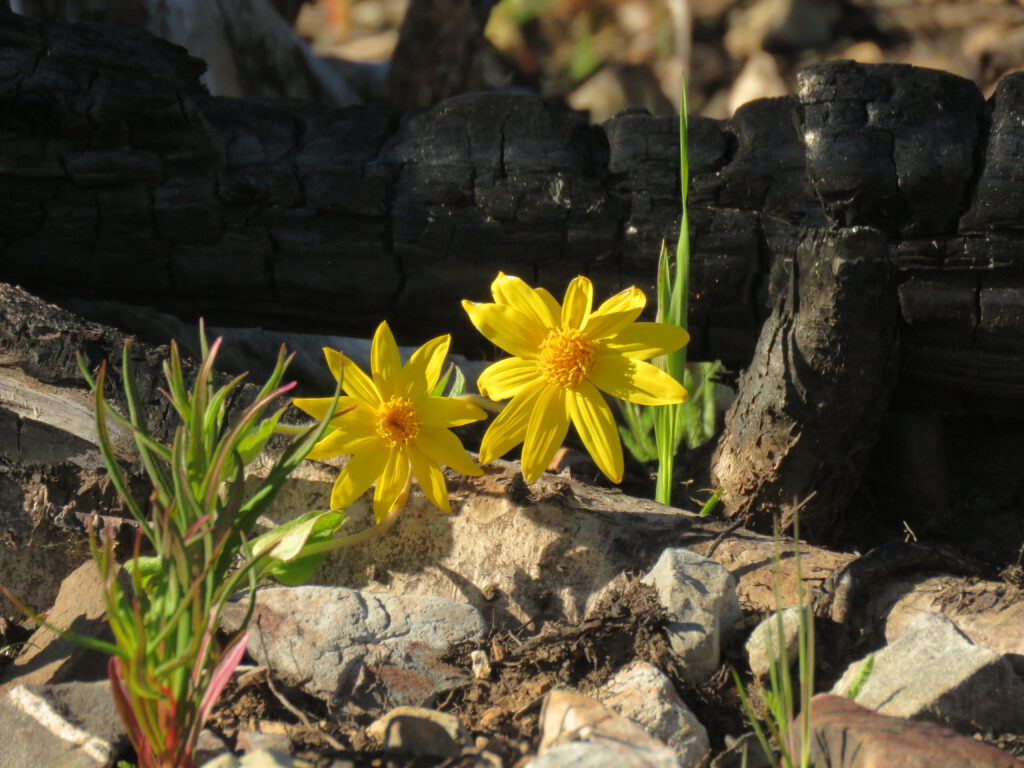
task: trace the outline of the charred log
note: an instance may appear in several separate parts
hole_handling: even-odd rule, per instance
[[[119,298],[218,321],[367,335],[383,316],[409,341],[452,330],[467,350],[480,343],[461,314],[457,299],[485,297],[492,274],[503,268],[558,291],[572,274],[589,273],[606,292],[633,283],[651,291],[658,244],[678,227],[676,121],[630,112],[597,127],[553,102],[525,95],[471,94],[450,99],[428,112],[405,115],[381,105],[340,109],[211,98],[197,85],[202,66],[179,49],[142,33],[31,21],[0,12],[0,277],[54,296]],[[799,97],[752,102],[727,122],[693,119],[691,212],[694,240],[691,358],[720,358],[736,368],[748,365],[770,305],[772,264],[791,257],[808,229],[867,224],[883,231],[897,280],[903,346],[898,397],[943,407],[1006,408],[1024,396],[1024,275],[1021,270],[1024,163],[1013,148],[1021,141],[1024,75],[1007,76],[987,105],[972,83],[945,73],[900,66],[831,62],[806,72]]]
[[[789,264],[778,263],[779,270],[789,272],[786,288],[763,327],[752,361],[741,377],[738,396],[730,410],[712,462],[713,485],[723,489],[727,510],[757,529],[771,531],[774,521],[790,529],[799,510],[801,530],[819,542],[837,525],[861,479],[889,403],[895,373],[897,310],[884,238],[877,230],[857,228],[808,235]]]

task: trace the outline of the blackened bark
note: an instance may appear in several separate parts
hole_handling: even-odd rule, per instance
[[[883,234],[866,227],[807,235],[790,263],[778,265],[788,273],[786,288],[763,327],[751,364],[741,376],[738,396],[727,415],[725,429],[714,454],[712,472],[714,485],[723,488],[726,510],[756,529],[771,532],[775,521],[789,529],[798,510],[801,534],[820,542],[838,523],[861,479],[884,416],[895,377],[897,354],[897,309],[892,274]]]
[[[310,105],[211,98],[197,86],[201,65],[177,48],[140,33],[34,22],[0,12],[0,277],[46,294],[128,300],[215,322],[367,336],[386,317],[404,342],[417,343],[436,333],[452,332],[462,353],[485,350],[458,305],[461,298],[484,299],[499,268],[559,292],[574,274],[589,273],[604,296],[633,283],[652,294],[658,243],[674,239],[679,217],[676,121],[632,112],[596,127],[556,103],[527,95],[467,94],[410,115],[382,106],[330,109]],[[1024,139],[1024,73],[1006,77],[988,105],[970,82],[944,73],[903,66],[830,62],[805,72],[799,97],[752,102],[727,122],[691,121],[692,359],[721,359],[734,368],[749,364],[763,321],[769,314],[773,264],[791,257],[809,230],[866,224],[882,231],[896,276],[903,344],[898,399],[928,408],[1014,410],[1024,390],[1024,158],[1015,149]]]

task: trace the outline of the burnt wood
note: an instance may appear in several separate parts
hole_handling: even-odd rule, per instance
[[[786,292],[780,296],[764,325],[751,363],[740,378],[737,397],[726,417],[724,431],[716,445],[711,468],[714,487],[721,488],[726,510],[754,528],[770,532],[776,519],[784,530],[791,527],[799,509],[800,533],[819,543],[835,531],[861,480],[877,439],[895,380],[897,352],[897,310],[891,266],[887,258],[885,237],[875,228],[859,227],[834,231],[809,231],[790,263]]]
[[[629,112],[596,127],[556,102],[522,94],[478,93],[454,97],[425,112],[403,113],[384,105],[329,109],[311,104],[213,99],[197,83],[203,65],[179,48],[139,31],[31,21],[0,10],[0,278],[48,295],[129,300],[216,322],[368,335],[382,317],[390,320],[402,341],[419,343],[431,334],[451,331],[463,353],[482,349],[457,300],[486,298],[488,283],[502,269],[557,291],[576,273],[588,273],[605,295],[631,283],[651,292],[658,244],[677,235],[678,203],[676,120]],[[903,66],[830,62],[804,71],[798,97],[751,102],[727,122],[691,119],[691,218],[694,240],[691,357],[747,366],[780,286],[773,283],[810,230],[867,225],[881,231],[895,276],[901,335],[898,396],[929,407],[1015,409],[1024,393],[1024,154],[1024,73],[1006,77],[987,104],[971,82],[945,73]]]

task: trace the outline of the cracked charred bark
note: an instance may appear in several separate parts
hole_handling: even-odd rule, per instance
[[[605,293],[633,283],[652,293],[658,244],[678,227],[676,121],[628,112],[598,127],[553,102],[527,95],[467,94],[414,114],[379,105],[345,108],[211,98],[198,86],[199,62],[144,33],[35,22],[2,11],[0,25],[0,277],[49,295],[134,301],[214,322],[366,335],[386,316],[403,342],[451,331],[465,353],[482,344],[461,313],[459,298],[483,299],[493,275],[501,268],[560,292],[569,277],[587,272]],[[792,255],[807,229],[870,225],[884,232],[897,279],[903,346],[900,368],[901,400],[946,408],[1011,410],[1024,394],[1024,275],[1021,268],[1024,161],[1015,149],[1024,138],[1024,75],[1007,76],[987,105],[972,83],[944,73],[906,67],[832,62],[806,71],[798,97],[752,102],[725,123],[694,118],[691,124],[691,222],[694,246],[691,359],[721,359],[735,368],[748,365],[769,305],[771,265]]]
[[[808,234],[789,263],[778,266],[789,274],[784,291],[764,325],[750,366],[745,370],[712,461],[713,484],[724,489],[723,500],[730,515],[739,516],[747,526],[770,533],[776,520],[787,530],[799,508],[800,532],[821,542],[836,525],[859,484],[889,401],[897,356],[897,307],[884,236],[875,229],[858,228]]]
[[[452,331],[464,352],[481,343],[458,308],[460,298],[482,299],[499,268],[559,292],[574,274],[588,273],[606,293],[635,283],[652,295],[658,244],[678,227],[678,152],[675,120],[628,112],[598,127],[554,102],[523,94],[466,94],[413,114],[382,106],[336,108],[212,98],[198,86],[199,65],[177,48],[142,34],[33,22],[0,11],[0,277],[51,295],[128,300],[218,322],[366,335],[385,317],[404,341]],[[1016,411],[1024,394],[1024,156],[1024,73],[1006,77],[987,104],[973,83],[945,73],[902,66],[829,62],[803,73],[798,97],[751,102],[727,122],[694,119],[691,124],[691,217],[694,247],[690,357],[747,367],[757,347],[763,383],[748,373],[718,460],[719,473],[733,475],[729,503],[744,518],[803,503],[812,486],[822,485],[816,505],[841,510],[890,391],[893,358],[898,372],[897,402],[920,408]],[[860,327],[874,328],[892,305],[900,334],[899,354],[883,343],[885,366],[869,356],[865,369],[831,370],[825,348],[811,365],[815,391],[801,392],[773,339],[804,352],[804,273],[821,277],[820,290],[835,301],[832,334],[836,360],[863,347]],[[866,238],[874,263],[893,275],[889,292],[871,293],[872,276],[847,255],[832,285],[816,267],[799,270],[815,242],[823,264],[830,239]],[[803,308],[780,304],[791,263]],[[826,448],[844,453],[813,464],[814,452]],[[769,392],[794,412],[772,410]],[[742,455],[762,474],[759,482],[743,466]],[[873,227],[871,237],[845,231]]]

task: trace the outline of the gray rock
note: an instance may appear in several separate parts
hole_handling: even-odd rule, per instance
[[[440,660],[454,644],[482,640],[487,627],[479,614],[470,605],[433,597],[376,594],[339,587],[305,587],[260,589],[250,629],[249,652],[276,677],[327,700],[332,706],[379,709],[386,703],[418,705],[436,693],[456,687],[471,679],[469,671],[456,668]],[[235,631],[245,609],[238,603],[227,607],[222,624],[229,631]]]
[[[595,698],[610,709],[643,727],[648,734],[668,744],[675,752],[682,767],[687,768],[703,765],[710,752],[710,745],[706,729],[681,699],[670,680],[654,664],[638,660],[624,667],[595,693]]]
[[[292,757],[282,752],[264,749],[260,749],[249,753],[240,758],[229,753],[220,755],[203,764],[202,768],[313,768],[313,764],[307,761]]]
[[[557,689],[546,694],[540,716],[539,756],[528,763],[524,768],[620,768],[680,768],[674,751],[649,734],[633,721],[614,712],[592,698],[571,690]]]
[[[625,744],[614,742],[571,742],[551,749],[524,764],[521,768],[675,768],[674,757],[670,763],[665,760],[652,760],[644,750]]]
[[[1006,656],[973,644],[963,636],[949,620],[940,615],[922,614],[899,639],[876,653],[872,671],[855,699],[857,703],[881,714],[946,722],[956,728],[973,731],[1016,732],[1024,720],[1024,683],[1016,674]],[[848,690],[864,661],[852,664],[833,688],[833,693],[841,694]]]
[[[110,694],[109,682],[65,683],[53,685],[21,685],[11,688],[0,701],[0,759],[1,766],[58,766],[62,768],[110,768],[127,741]]]
[[[628,572],[652,568],[671,537],[686,532],[694,542],[718,533],[700,516],[547,472],[529,488],[523,483],[518,463],[495,460],[478,479],[449,475],[450,516],[441,512],[429,502],[415,485],[397,523],[387,533],[363,545],[332,553],[316,575],[317,582],[398,594],[430,595],[472,603],[494,626],[511,630],[529,621],[537,625],[549,620],[572,623],[584,622],[612,590],[625,586]],[[325,504],[339,468],[333,463],[304,461],[284,485],[267,517],[281,523]],[[372,522],[371,491],[347,508],[349,530],[357,531]],[[269,470],[269,461],[263,456],[251,468],[255,478]]]
[[[745,646],[750,668],[756,678],[768,677],[772,661],[778,657],[779,642],[777,629],[778,623],[777,614],[772,614],[759,623],[751,634]],[[787,664],[791,664],[798,658],[799,646],[799,633],[801,610],[794,606],[782,611],[782,634]]]
[[[106,657],[63,638],[47,627],[39,627],[28,640],[25,649],[0,676],[0,695],[17,685],[43,685],[71,680],[92,681],[106,678]],[[79,634],[113,640],[112,636],[106,623],[102,581],[94,561],[89,560],[70,574],[62,584],[55,603],[47,616],[48,622],[60,630],[72,630]]]
[[[688,682],[695,684],[702,682],[716,670],[720,661],[721,646],[733,633],[735,624],[741,617],[735,578],[721,564],[683,548],[672,548],[664,551],[656,564],[645,576],[643,582],[655,587],[660,601],[671,619],[667,629],[672,650],[682,663],[682,671]]]
[[[471,742],[458,717],[454,715],[427,708],[403,706],[390,710],[387,714],[373,722],[367,729],[367,735],[388,750],[403,750],[418,754],[442,758],[452,758],[458,756]]]

